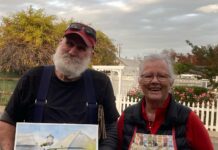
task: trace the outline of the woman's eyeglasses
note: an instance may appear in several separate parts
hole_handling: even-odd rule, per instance
[[[96,42],[96,31],[92,28],[88,26],[82,25],[84,24],[76,23],[72,23],[72,25],[71,23],[67,29],[68,30],[76,31],[80,31],[83,30],[87,35],[93,37]]]
[[[168,80],[170,76],[167,74],[155,73],[157,74],[148,73],[144,73],[146,74],[143,74],[140,76],[143,81],[145,82],[149,82],[153,80],[154,78],[155,77],[156,77],[158,81],[163,82],[167,81]]]

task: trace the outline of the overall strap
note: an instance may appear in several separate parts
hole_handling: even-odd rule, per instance
[[[84,79],[85,86],[85,90],[87,101],[86,105],[87,105],[88,116],[87,121],[88,124],[97,124],[97,118],[98,114],[97,103],[96,99],[95,90],[92,78],[91,71],[87,69],[84,73],[83,75]]]
[[[39,86],[36,101],[35,99],[34,115],[33,121],[36,122],[42,122],[44,106],[47,102],[47,99],[46,98],[48,90],[51,77],[53,69],[53,67],[51,66],[44,66],[42,73],[42,74]]]

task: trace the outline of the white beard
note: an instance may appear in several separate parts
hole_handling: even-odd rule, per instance
[[[61,49],[62,48],[58,47],[55,54],[53,56],[53,60],[55,67],[59,72],[63,73],[63,75],[69,78],[69,79],[78,77],[87,69],[89,64],[92,58],[88,57],[82,59],[77,57],[73,57],[67,53],[65,53],[61,54]]]

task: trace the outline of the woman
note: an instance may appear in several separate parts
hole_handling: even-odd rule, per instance
[[[169,58],[164,55],[153,54],[155,55],[146,56],[140,66],[139,77],[138,81],[141,89],[144,95],[141,101],[136,104],[129,107],[124,111],[118,121],[118,127],[119,149],[174,149],[185,150],[189,149],[204,150],[212,150],[213,147],[206,129],[196,114],[190,109],[176,102],[170,93],[174,80],[174,76],[171,62]],[[142,137],[141,142],[136,143],[139,136]]]

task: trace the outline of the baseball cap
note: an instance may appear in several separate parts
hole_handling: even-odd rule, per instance
[[[96,31],[91,27],[87,25],[80,23],[71,23],[67,28],[65,31],[65,34],[63,35],[67,36],[72,34],[76,34],[80,36],[84,41],[88,47],[90,47],[94,48],[94,47],[96,43]]]

